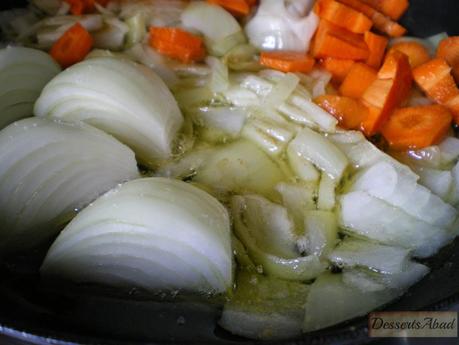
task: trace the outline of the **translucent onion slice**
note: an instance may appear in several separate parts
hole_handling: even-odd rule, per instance
[[[141,288],[149,291],[170,290],[181,290],[189,292],[216,293],[224,292],[232,285],[232,259],[230,225],[227,211],[218,201],[203,191],[185,182],[163,178],[146,178],[131,181],[104,195],[80,213],[61,233],[49,251],[41,269],[42,274],[46,277],[55,276],[77,282],[95,283],[124,288]]]
[[[255,264],[260,265],[261,269],[267,274],[271,276],[283,279],[297,281],[306,281],[314,278],[324,271],[327,265],[319,260],[317,255],[301,256],[297,250],[292,250],[295,246],[295,239],[292,233],[293,221],[291,221],[283,208],[274,204],[267,202],[262,198],[258,198],[253,196],[234,196],[231,201],[235,233],[241,241],[246,247],[249,254]],[[267,209],[261,211],[262,206]]]
[[[0,132],[0,159],[2,163],[0,167],[0,251],[9,252],[22,251],[39,245],[47,241],[59,231],[63,225],[71,219],[80,208],[85,206],[102,194],[122,182],[138,177],[137,165],[133,152],[110,136],[88,125],[56,122],[48,119],[30,118],[13,123]]]
[[[19,119],[31,116],[33,112],[33,105],[45,85],[56,75],[60,72],[60,68],[49,55],[41,51],[29,48],[9,46],[0,50],[0,129]]]
[[[134,150],[140,162],[153,168],[157,160],[169,158],[173,151],[173,142],[183,122],[183,118],[175,100],[163,81],[151,70],[122,59],[106,57],[100,57],[84,61],[69,68],[52,80],[45,88],[36,103],[34,111],[36,116],[87,122],[113,135]]]
[[[309,289],[308,285],[296,282],[290,282],[249,272],[239,272],[238,274],[236,290],[231,300],[225,304],[219,324],[224,328],[234,334],[254,339],[272,340],[279,339],[284,339],[300,335],[304,314],[304,306]]]

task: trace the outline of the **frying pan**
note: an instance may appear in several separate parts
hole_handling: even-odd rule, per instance
[[[51,290],[43,286],[37,273],[40,259],[38,255],[35,260],[29,258],[12,262],[0,262],[0,334],[37,343],[68,344],[68,343],[120,345],[180,343],[247,344],[254,342],[230,334],[216,326],[219,313],[218,307],[196,302],[156,302],[143,296],[135,291],[131,291],[128,298],[117,296],[108,291],[103,291],[92,289],[86,291],[78,290],[72,286],[59,286]],[[456,240],[435,256],[424,262],[431,268],[431,273],[399,299],[385,308],[387,310],[436,310],[447,309],[459,302],[459,240]],[[402,19],[403,25],[407,27],[411,35],[423,37],[446,30],[450,35],[459,34],[459,0],[412,0],[410,8]],[[301,338],[282,342],[286,344],[364,344],[370,341],[367,335],[367,318],[363,317],[327,329],[304,335]],[[0,10],[24,6],[27,2],[14,0],[1,0]]]

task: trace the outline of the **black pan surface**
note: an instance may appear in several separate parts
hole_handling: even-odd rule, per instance
[[[29,261],[12,263],[0,263],[0,333],[36,343],[65,344],[73,343],[119,345],[180,343],[249,344],[254,342],[233,336],[214,325],[218,315],[218,309],[208,305],[196,303],[160,303],[144,298],[133,291],[129,299],[121,298],[102,292],[76,293],[71,286],[63,286],[52,291],[43,287],[35,270]],[[386,308],[388,310],[434,310],[447,309],[459,302],[459,240],[456,240],[437,255],[426,262],[431,268],[431,273],[424,279],[409,290],[403,297]],[[402,23],[407,27],[411,35],[425,37],[445,30],[451,35],[459,34],[459,0],[411,0],[410,8],[402,19]],[[367,318],[360,318],[328,329],[305,335],[301,338],[283,342],[283,344],[363,344],[371,342],[367,335]],[[1,0],[0,10],[24,6],[26,1],[8,0]]]

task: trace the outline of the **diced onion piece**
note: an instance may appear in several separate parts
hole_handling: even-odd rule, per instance
[[[238,136],[242,129],[245,123],[247,115],[243,108],[236,107],[201,107],[196,113],[198,124],[200,124],[211,129],[220,130],[234,137]]]
[[[57,277],[77,282],[93,283],[130,289],[140,288],[150,291],[164,290],[211,293],[222,293],[232,286],[232,261],[230,225],[227,211],[218,201],[198,188],[181,181],[163,178],[143,178],[126,183],[104,195],[80,213],[61,233],[49,251],[40,271],[44,277]]]
[[[321,174],[310,161],[294,149],[296,148],[292,145],[289,145],[287,149],[287,154],[288,160],[290,167],[298,178],[304,181],[309,182],[315,182],[319,181]]]
[[[243,137],[250,140],[255,143],[267,153],[274,156],[279,155],[284,151],[288,143],[293,138],[294,134],[293,132],[284,126],[269,118],[255,118],[248,121],[242,132]]]
[[[304,218],[304,235],[298,239],[297,244],[301,252],[311,255],[316,255],[320,257],[326,257],[335,246],[338,241],[338,232],[337,219],[335,213],[326,211],[316,210],[306,210]]]
[[[390,245],[399,246],[410,249],[414,249],[414,255],[420,257],[427,257],[432,255],[453,238],[453,234],[440,228],[424,222],[405,213],[401,210],[381,200],[371,196],[364,192],[357,191],[340,196],[340,211],[338,216],[339,222],[341,227],[355,234],[369,238],[376,241]]]
[[[126,35],[129,31],[129,26],[120,20],[116,18],[108,18],[104,20],[105,26],[100,30],[93,33],[92,35],[94,39],[94,47],[101,49],[108,49],[117,51],[122,49],[124,45]]]
[[[237,277],[236,290],[230,301],[225,303],[219,324],[231,333],[253,339],[272,340],[289,338],[300,335],[304,314],[304,305],[310,286],[300,283],[286,281],[253,273],[239,272]]]
[[[272,107],[277,108],[289,98],[296,88],[299,82],[299,78],[295,74],[291,73],[286,73],[276,82],[268,94],[264,98],[264,104]]]
[[[456,161],[459,157],[459,139],[455,137],[448,137],[442,141],[438,146],[440,150],[441,154],[441,156],[442,164],[447,165],[448,165]]]
[[[432,193],[426,188],[418,184],[415,178],[387,162],[383,161],[375,164],[371,167],[364,170],[356,176],[352,185],[349,190],[352,191],[363,191],[401,209],[405,212],[414,217],[428,223],[441,228],[449,228],[452,224],[457,216],[457,211],[451,206]]]
[[[236,142],[217,148],[209,153],[205,162],[201,167],[197,169],[194,179],[195,181],[211,187],[219,191],[240,193],[248,191],[264,195],[271,195],[274,190],[274,186],[279,182],[284,179],[284,175],[276,164],[261,150],[249,141],[243,140],[238,140]]]
[[[332,210],[335,206],[336,201],[335,198],[335,193],[336,185],[335,181],[326,174],[322,172],[319,185],[317,206],[319,210],[323,210],[328,211]]]
[[[110,136],[90,126],[79,124],[60,123],[48,119],[28,118],[14,123],[0,131],[0,159],[2,163],[0,167],[0,222],[2,226],[0,233],[0,251],[22,251],[43,244],[57,234],[63,225],[73,217],[78,209],[85,206],[101,194],[120,183],[139,176],[133,152]]]
[[[402,271],[392,274],[375,272],[367,269],[362,268],[344,269],[343,272],[343,282],[347,285],[365,292],[378,291],[386,289],[393,289],[404,290],[414,284],[422,278],[429,272],[429,268],[426,266],[412,261],[408,261],[403,268]]]
[[[400,273],[406,265],[409,259],[410,251],[404,248],[397,247],[378,244],[363,240],[352,238],[346,238],[337,246],[329,256],[330,260],[341,267],[360,267],[364,266],[370,269],[383,273],[391,274]]]
[[[165,159],[171,156],[173,152],[173,142],[183,122],[183,118],[175,100],[165,84],[153,71],[125,60],[107,57],[86,60],[69,68],[48,83],[35,105],[35,116],[46,116],[51,118],[87,122],[111,134],[132,148],[141,162],[147,166],[154,167],[157,160]]]
[[[304,226],[304,221],[305,215],[308,210],[315,210],[316,206],[315,202],[317,186],[313,183],[304,184],[302,183],[294,183],[280,182],[275,188],[277,192],[281,195],[282,203],[287,209],[294,219],[297,229],[302,229]]]
[[[211,67],[212,73],[211,72],[210,86],[211,90],[216,93],[225,92],[229,88],[229,84],[228,69],[226,65],[222,63],[219,59],[211,56],[208,56],[205,61]]]
[[[0,50],[0,129],[19,119],[31,116],[33,112],[33,105],[45,85],[56,75],[60,72],[60,68],[49,55],[41,51],[29,48],[9,46]]]
[[[337,119],[332,115],[327,112],[313,102],[305,98],[301,97],[295,97],[291,99],[291,103],[301,110],[306,113],[308,118],[312,119],[321,130],[327,133],[333,133],[336,131],[336,127],[338,123]]]
[[[212,50],[219,56],[223,55],[235,46],[244,42],[240,38],[236,39],[232,39],[236,34],[245,40],[240,26],[234,17],[220,6],[200,1],[198,2],[192,2],[186,7],[181,16],[182,24],[187,28],[201,33],[205,38],[207,48]],[[216,44],[222,45],[216,48]]]
[[[348,165],[348,161],[344,154],[331,142],[322,135],[308,128],[304,128],[289,145],[289,149],[308,160],[328,175],[337,182],[341,179]]]
[[[300,256],[299,253],[286,253],[288,243],[294,246],[294,242],[291,236],[291,226],[283,218],[282,213],[276,212],[270,215],[265,212],[261,214],[259,205],[256,205],[256,200],[249,196],[234,196],[231,201],[235,233],[241,241],[246,247],[255,264],[260,265],[262,270],[267,274],[281,279],[302,281],[312,279],[316,277],[325,270],[326,264],[320,261],[318,256],[312,255],[304,257]],[[265,237],[266,233],[276,234],[275,236]],[[288,257],[284,254],[290,254]]]
[[[312,285],[307,300],[305,310],[305,319],[303,327],[303,332],[309,332],[325,328],[359,316],[363,316],[372,310],[389,302],[400,295],[399,290],[386,289],[381,291],[371,292],[372,291],[364,292],[346,285],[343,281],[342,274],[335,274],[328,273],[321,275]]]
[[[126,35],[126,46],[131,47],[136,44],[141,43],[143,39],[147,34],[145,16],[143,13],[136,13],[136,14],[126,19],[126,23],[128,27],[128,31]]]

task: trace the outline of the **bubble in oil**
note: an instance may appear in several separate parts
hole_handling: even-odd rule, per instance
[[[177,319],[177,325],[183,325],[187,322],[186,321],[185,317],[181,316],[180,315]]]

